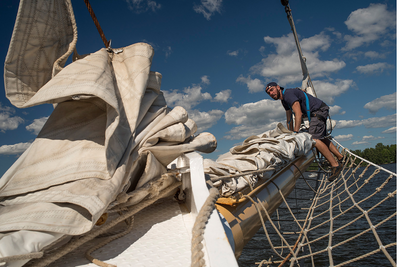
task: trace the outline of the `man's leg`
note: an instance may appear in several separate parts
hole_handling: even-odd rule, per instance
[[[338,160],[340,160],[344,157],[343,156],[338,150],[334,144],[328,139],[327,138],[322,140],[321,141],[329,148],[330,152],[331,152],[336,156]]]
[[[318,139],[314,139],[314,141],[316,141],[315,147],[317,148],[328,161],[332,167],[336,167],[340,165],[338,163],[335,159],[331,153],[331,152],[327,145],[323,141]]]

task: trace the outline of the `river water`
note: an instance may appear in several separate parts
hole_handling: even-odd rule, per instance
[[[271,249],[262,227],[246,245],[238,261],[240,267],[256,266],[263,260],[268,260],[272,254],[272,260],[279,260],[279,258]],[[334,263],[335,265],[365,254],[379,248],[376,240],[373,234],[369,233],[364,235],[333,250],[332,251]],[[396,196],[384,202],[368,213],[374,225],[380,222],[396,211]],[[384,245],[396,242],[396,216],[375,229],[381,240]],[[371,195],[389,176],[386,172],[380,172],[354,196],[357,202]],[[359,220],[342,231],[335,233],[333,245],[338,242],[347,239],[365,229],[370,229],[367,220]],[[396,190],[396,177],[393,177],[379,193],[359,204],[364,209],[368,209],[375,205],[388,194]],[[379,252],[362,260],[351,263],[344,266],[364,266],[368,267],[377,266],[392,266],[383,253]],[[355,217],[359,216],[355,208],[334,221],[334,225],[342,225],[352,220],[352,216]],[[327,252],[313,258],[315,266],[329,266]],[[273,235],[273,229],[268,221],[266,224],[269,235],[274,246],[280,246],[280,239]],[[329,232],[329,222],[326,226],[316,229],[314,235],[309,233],[310,238],[315,238]],[[281,212],[282,204],[279,210],[280,225],[284,227],[286,218],[291,219],[290,213],[285,212],[285,208]],[[386,164],[381,166],[390,171],[396,173],[396,164]],[[292,192],[289,198],[295,194],[298,198],[307,198],[307,193],[297,191],[296,193]],[[396,262],[396,246],[387,249],[389,253]],[[303,208],[308,206],[302,206],[302,203],[297,200],[288,199],[288,202],[292,201],[292,206],[295,200],[298,207],[300,202],[299,212]],[[313,249],[313,252],[327,247],[327,242],[320,241],[320,248]],[[351,203],[342,202],[341,210],[349,209]],[[365,173],[364,178],[368,177],[373,173],[374,169],[370,168]],[[300,266],[312,266],[311,261],[306,259]],[[356,177],[362,172],[364,167],[356,171]],[[288,243],[293,245],[297,239],[297,235],[295,235],[295,240]],[[317,224],[321,223],[316,218],[315,223]],[[271,217],[277,219],[276,213]],[[341,196],[341,200],[345,200],[345,196]],[[274,264],[270,266],[277,266],[280,264]],[[312,193],[311,189],[307,188],[308,191]],[[288,263],[283,266],[289,266]],[[267,263],[262,266],[266,267]]]

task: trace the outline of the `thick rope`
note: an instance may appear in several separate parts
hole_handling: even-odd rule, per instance
[[[204,239],[204,233],[206,224],[214,209],[217,200],[219,196],[219,190],[214,187],[210,189],[210,193],[202,207],[199,212],[197,216],[192,230],[191,261],[191,267],[200,267],[205,266],[204,253],[202,250],[203,248],[202,242]]]
[[[74,14],[72,7],[71,0],[66,0],[68,1],[65,1],[67,11],[72,25],[73,33],[73,39],[69,45],[69,47],[66,53],[56,60],[53,64],[53,68],[52,75],[53,77],[57,74],[62,70],[65,63],[68,58],[73,52],[75,50],[77,41],[78,35],[77,27]]]

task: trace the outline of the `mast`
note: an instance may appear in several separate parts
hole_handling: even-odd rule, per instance
[[[299,55],[302,71],[303,75],[303,79],[301,88],[306,91],[307,87],[310,87],[312,91],[310,92],[315,96],[317,96],[312,83],[311,80],[306,64],[306,58],[303,56],[299,40],[297,34],[290,8],[289,4],[289,0],[281,0],[281,4],[285,7],[285,11],[287,15],[287,18],[291,27],[291,29],[293,33],[296,45]]]

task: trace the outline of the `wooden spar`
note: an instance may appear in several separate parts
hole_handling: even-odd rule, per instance
[[[302,89],[306,91],[306,85],[312,89],[312,92],[315,97],[317,96],[310,77],[306,64],[306,59],[303,55],[295,26],[288,0],[281,0],[282,5],[285,6],[285,11],[287,15],[287,18],[291,27],[291,29],[293,33],[296,45],[299,55],[302,70],[303,76],[303,83],[306,81],[307,83],[308,84],[302,84]]]

